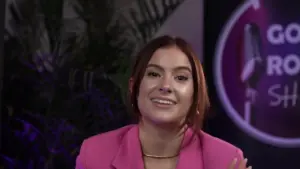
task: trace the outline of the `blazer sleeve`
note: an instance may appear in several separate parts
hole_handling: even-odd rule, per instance
[[[244,155],[242,150],[238,148],[237,149],[237,156],[238,160],[244,160]]]
[[[236,150],[237,154],[235,158],[237,158],[238,164],[241,162],[245,159],[243,151],[241,149],[237,148]],[[247,165],[249,165],[248,163]]]
[[[75,169],[87,169],[86,164],[86,159],[85,161],[86,157],[86,151],[87,147],[86,145],[86,141],[83,141],[82,145],[81,146],[79,154],[76,159]]]

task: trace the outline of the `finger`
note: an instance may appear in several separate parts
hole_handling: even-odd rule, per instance
[[[246,169],[252,169],[252,166],[250,166]]]
[[[246,169],[246,167],[248,160],[246,157],[245,159],[240,162],[238,169]]]
[[[234,158],[230,165],[228,169],[234,169],[235,165],[236,167],[237,162],[237,158]]]

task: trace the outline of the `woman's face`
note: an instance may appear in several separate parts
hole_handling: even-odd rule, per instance
[[[138,107],[142,116],[142,120],[146,120],[149,122],[155,123],[159,125],[168,124],[181,124],[185,119],[187,115],[193,100],[193,95],[194,89],[193,82],[192,69],[188,58],[181,50],[176,47],[170,47],[166,48],[161,48],[156,51],[153,55],[148,64],[140,85],[138,99]]]

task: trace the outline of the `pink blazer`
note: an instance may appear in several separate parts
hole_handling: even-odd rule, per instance
[[[76,161],[76,169],[144,169],[143,165],[143,161],[138,134],[138,125],[129,125],[118,129],[91,137],[83,141],[80,151]],[[243,159],[243,154],[241,150],[230,144],[206,133],[201,131],[201,133],[195,137],[188,145],[183,148],[180,152],[176,169],[228,169],[229,165],[234,158]],[[185,133],[183,145],[187,142],[188,138],[192,136],[193,132],[190,128]]]

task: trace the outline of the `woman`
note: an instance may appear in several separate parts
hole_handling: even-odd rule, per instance
[[[76,169],[246,169],[246,160],[244,160],[241,150],[228,143],[209,135],[201,130],[204,114],[209,105],[209,101],[207,92],[205,79],[201,65],[189,44],[180,38],[175,38],[167,36],[162,36],[153,40],[148,44],[138,53],[129,83],[130,99],[132,108],[138,123],[135,125],[129,125],[116,130],[94,136],[85,140],[82,145],[81,149],[76,162]]]

